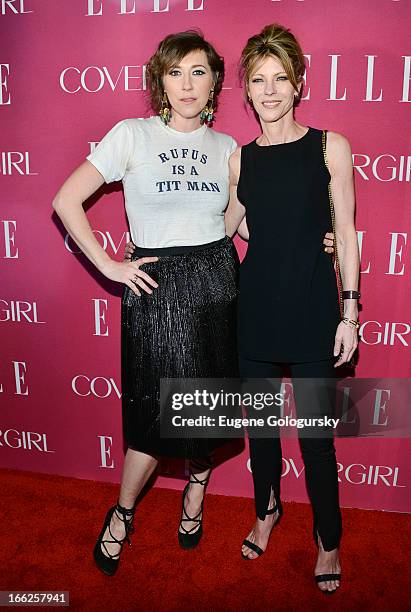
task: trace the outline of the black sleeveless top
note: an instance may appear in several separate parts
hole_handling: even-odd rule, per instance
[[[322,131],[309,127],[307,133],[296,141],[276,145],[260,146],[254,141],[241,148],[241,168],[237,192],[239,199],[246,208],[246,218],[250,236],[247,252],[240,269],[240,284],[238,308],[238,334],[240,355],[249,359],[280,362],[302,362],[332,358],[336,328],[340,319],[337,284],[332,257],[324,251],[323,239],[325,232],[333,230],[329,203],[328,184],[331,178],[324,161],[322,145]]]

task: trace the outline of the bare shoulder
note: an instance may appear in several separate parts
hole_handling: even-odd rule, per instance
[[[329,131],[327,134],[327,152],[335,155],[339,157],[344,157],[351,154],[351,146],[349,140],[343,135],[337,132]]]
[[[331,173],[333,176],[340,175],[349,175],[352,171],[352,155],[350,143],[344,135],[334,132],[328,132],[327,137],[327,156]]]
[[[235,151],[231,155],[229,159],[230,182],[237,184],[239,177],[240,173],[241,157],[241,147],[237,147]]]

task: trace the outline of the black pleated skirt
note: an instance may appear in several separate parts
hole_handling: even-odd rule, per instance
[[[222,439],[188,438],[180,439],[160,437],[160,378],[222,378],[238,376],[238,362],[236,340],[236,308],[239,262],[235,247],[230,238],[226,237],[216,242],[194,247],[176,247],[169,249],[136,249],[131,259],[150,255],[159,257],[158,261],[143,265],[142,269],[159,284],[150,296],[142,290],[140,298],[125,285],[122,302],[122,400],[123,434],[128,447],[152,455],[192,458],[206,456],[223,443]]]

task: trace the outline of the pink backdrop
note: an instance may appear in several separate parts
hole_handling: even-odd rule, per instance
[[[342,132],[351,140],[354,157],[357,199],[357,228],[362,257],[362,337],[357,375],[371,377],[409,377],[411,248],[408,238],[410,208],[405,204],[410,185],[411,163],[409,119],[411,96],[411,49],[409,33],[410,4],[404,0],[236,0],[75,0],[66,3],[49,0],[0,0],[0,52],[1,182],[0,251],[1,270],[0,311],[1,356],[0,367],[0,452],[1,466],[109,481],[119,481],[123,456],[121,429],[120,349],[119,337],[121,288],[105,280],[77,250],[52,210],[51,201],[62,182],[116,122],[127,117],[148,116],[144,65],[160,39],[169,33],[198,26],[226,59],[227,76],[215,127],[245,144],[259,133],[254,117],[245,110],[237,76],[237,61],[245,39],[275,20],[293,29],[307,55],[305,98],[296,114],[300,123]],[[343,506],[409,511],[407,461],[408,439],[369,439],[337,440]],[[87,214],[99,240],[110,255],[120,259],[128,236],[121,187],[115,184],[98,192]],[[250,496],[252,491],[246,450],[216,468],[210,487],[211,492]],[[284,444],[283,498],[306,501],[301,456],[293,439]],[[181,487],[181,468],[173,462],[164,462],[160,486]],[[236,244],[242,256],[246,247],[239,239]]]

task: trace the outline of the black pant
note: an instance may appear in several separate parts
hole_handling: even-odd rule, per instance
[[[313,511],[313,534],[316,541],[318,532],[325,550],[332,550],[339,546],[342,528],[338,494],[338,479],[333,432],[331,428],[319,434],[313,431],[317,437],[306,437],[307,433],[298,437],[305,467],[306,484]],[[330,383],[336,376],[333,359],[306,363],[283,364],[261,361],[256,361],[240,357],[240,373],[243,380],[249,378],[281,378],[284,373],[284,365],[289,367],[292,380],[297,413],[299,418],[326,416],[334,417],[335,401],[335,393],[330,392]],[[253,432],[249,432],[250,457],[254,486],[256,513],[259,518],[264,521],[272,489],[277,503],[281,507],[280,494],[280,484],[282,468],[282,455],[279,431],[274,431],[274,437],[266,438],[254,437]],[[327,384],[321,384],[321,379],[326,379]]]

